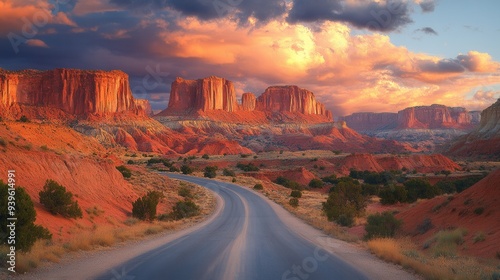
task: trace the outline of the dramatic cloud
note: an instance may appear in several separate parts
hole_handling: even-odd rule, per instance
[[[421,8],[422,12],[426,13],[427,12],[433,12],[435,9],[436,4],[434,0],[424,0],[422,1],[417,1],[419,4]]]
[[[412,22],[410,15],[410,11],[408,2],[402,1],[353,1],[331,0],[295,0],[288,17],[289,22],[293,23],[297,22],[334,21],[349,23],[356,27],[377,31],[393,31]]]
[[[422,32],[426,34],[433,35],[438,35],[438,34],[433,28],[429,27],[425,27],[420,29],[415,30],[415,31]]]
[[[37,39],[29,39],[31,40],[27,40],[26,43],[27,45],[35,47],[41,47],[48,48],[47,44],[41,40]]]

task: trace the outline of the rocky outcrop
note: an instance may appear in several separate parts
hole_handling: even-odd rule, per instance
[[[408,108],[398,112],[398,129],[429,129],[452,128],[470,128],[471,124],[470,116],[465,108],[455,107],[454,108],[441,105],[434,104],[430,106],[420,106]]]
[[[305,89],[300,88],[296,86],[271,86],[260,96],[257,98],[256,105],[256,110],[276,112],[284,112],[301,113],[307,115],[322,115],[326,117],[330,120],[332,120],[332,115],[330,111],[326,110],[324,105],[316,100],[313,93]]]
[[[252,93],[245,93],[242,95],[242,99],[241,110],[246,111],[254,111],[256,106],[256,98],[254,94]]]
[[[93,115],[104,115],[125,112],[131,112],[135,114],[143,114],[136,104],[129,86],[128,75],[121,71],[92,71],[69,69],[55,69],[46,71],[29,70],[17,71],[10,71],[0,70],[0,104],[6,108],[16,105],[25,105],[41,107],[57,108],[69,114],[80,116]]]
[[[471,111],[469,112],[469,116],[471,123],[471,124],[476,125],[480,123],[481,117],[481,111]]]
[[[153,111],[150,103],[149,100],[145,99],[136,99],[135,101],[138,108],[139,109],[144,111],[144,112],[147,116],[151,116],[153,115]]]
[[[393,129],[397,127],[398,113],[381,113],[363,112],[358,113],[354,113],[351,115],[341,118],[343,120],[347,123],[348,126],[360,132]]]
[[[223,121],[242,122],[256,122],[263,121],[288,122],[301,121],[315,123],[333,121],[331,111],[326,110],[324,105],[316,100],[313,92],[294,86],[276,86],[270,87],[257,99],[253,93],[243,93],[241,104],[237,104],[234,86],[231,82],[222,78],[212,76],[207,78],[196,80],[186,80],[178,77],[172,84],[168,108],[157,115],[162,116],[194,115],[199,117]]]
[[[212,76],[207,78],[195,80],[186,80],[178,77],[172,84],[169,103],[167,110],[172,113],[182,113],[213,110],[222,110],[228,112],[232,112],[237,110],[236,94],[232,82],[222,78]],[[166,114],[162,112],[161,114]]]
[[[452,145],[447,154],[458,156],[483,156],[496,159],[496,160],[500,159],[500,99],[494,104],[482,111],[480,123],[478,127],[470,133],[462,137]]]

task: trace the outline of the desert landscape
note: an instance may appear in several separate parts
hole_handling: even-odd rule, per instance
[[[6,39],[0,47],[14,53],[0,58],[0,204],[2,279],[500,279],[500,71],[499,54],[480,43],[469,42],[463,47],[474,48],[450,58],[431,54],[430,48],[417,52],[416,36],[439,36],[432,27],[418,27],[403,43],[397,30],[409,28],[451,4],[432,1],[395,1],[405,9],[395,13],[389,1],[322,1],[308,7],[303,1],[267,2],[267,9],[239,1],[225,3],[196,1],[176,2],[59,1],[42,4],[29,1],[0,0],[0,35]],[[25,18],[37,32],[27,33],[20,19]],[[364,24],[375,14],[385,24]]]

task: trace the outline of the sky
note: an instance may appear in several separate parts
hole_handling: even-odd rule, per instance
[[[442,0],[151,0],[0,0],[0,68],[15,70],[31,68],[43,70],[58,68],[121,70],[129,74],[134,97],[149,99],[155,111],[167,108],[171,83],[179,76],[190,80],[216,75],[234,82],[238,96],[245,92],[252,92],[258,96],[270,85],[296,85],[309,90],[337,116],[347,115],[355,112],[396,112],[407,107],[436,104],[465,107],[470,110],[482,110],[500,98],[500,20],[497,13],[500,9],[500,1]]]

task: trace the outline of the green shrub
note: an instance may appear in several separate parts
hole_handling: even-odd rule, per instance
[[[340,182],[329,194],[327,201],[323,203],[323,210],[327,216],[330,221],[340,222],[340,217],[343,216],[345,217],[341,219],[349,218],[353,218],[361,215],[363,212],[366,205],[366,200],[362,193],[361,185],[357,185],[351,182]]]
[[[362,192],[363,196],[378,196],[380,191],[380,187],[378,185],[364,184],[362,186]]]
[[[17,120],[20,122],[26,123],[30,121],[25,115],[23,115]]]
[[[224,168],[223,171],[223,175],[225,176],[229,176],[234,177],[236,175],[234,171],[230,170],[231,169]]]
[[[194,172],[193,168],[188,165],[185,165],[185,164],[181,166],[181,169],[180,169],[183,174],[190,174]]]
[[[170,172],[180,172],[179,168],[178,168],[175,166],[171,166],[169,169]]]
[[[290,198],[289,203],[292,207],[298,207],[299,205],[299,200],[296,198]]]
[[[242,158],[246,158],[250,156],[249,154],[240,154],[241,159]]]
[[[133,175],[132,174],[131,170],[126,167],[127,166],[121,165],[119,166],[117,166],[116,169],[122,174],[124,178],[129,178]]]
[[[181,186],[178,191],[178,195],[181,196],[185,198],[193,198],[193,196],[191,192],[191,188],[190,190],[189,188],[185,186]]]
[[[23,187],[16,187],[15,190],[16,207],[15,217],[17,218],[16,225],[16,236],[15,243],[16,248],[27,253],[38,239],[51,239],[52,235],[46,228],[34,224],[36,217],[36,212],[32,200]],[[8,206],[9,187],[0,180],[0,233],[1,243],[8,244],[8,238],[10,233],[7,227],[8,223],[7,218],[11,217],[8,211]]]
[[[259,167],[258,167],[252,163],[247,164],[239,163],[235,166],[245,172],[258,171],[260,170]]]
[[[129,160],[128,159],[127,164],[134,164],[134,161],[133,160]]]
[[[394,204],[398,202],[406,202],[407,198],[408,192],[404,186],[398,185],[390,185],[392,186],[382,187],[381,188],[379,192],[379,196],[381,199],[381,204],[385,205]]]
[[[199,207],[192,201],[188,200],[184,201],[178,201],[174,207],[171,216],[176,220],[180,220],[180,219],[192,217],[197,215],[201,212],[200,211]]]
[[[462,228],[458,228],[452,231],[440,231],[434,236],[433,241],[436,243],[432,249],[434,257],[451,257],[456,256],[457,246],[464,243],[464,238],[468,231]]]
[[[290,194],[291,197],[300,198],[302,197],[302,192],[299,190],[292,190]]]
[[[137,199],[137,200],[132,203],[133,208],[132,209],[132,216],[141,220],[146,220],[153,221],[156,217],[157,206],[160,200],[163,196],[163,194],[157,191],[150,191],[145,195]]]
[[[233,177],[232,180],[233,184],[234,183],[237,181],[235,177]]]
[[[82,212],[79,206],[77,201],[73,200],[73,193],[66,191],[65,187],[52,180],[47,180],[44,186],[42,191],[39,192],[40,203],[52,214],[55,215],[59,214],[60,215],[67,218],[82,218]]]
[[[261,184],[255,184],[253,188],[253,189],[258,190],[263,190],[263,185]]]
[[[428,181],[421,179],[412,179],[404,183],[404,184],[408,193],[407,198],[407,202],[415,202],[417,199],[422,198],[430,199],[440,194],[440,189],[436,185],[432,186]]]
[[[217,169],[218,171],[218,167],[216,166],[206,166],[204,170],[204,177],[211,178],[215,178],[217,174],[216,173]]]
[[[393,214],[389,212],[385,212],[381,214],[376,214],[368,216],[367,220],[367,224],[365,226],[366,233],[365,238],[370,239],[377,237],[393,237],[398,229],[402,226],[402,221],[395,218]]]
[[[310,184],[308,184],[310,188],[322,188],[324,184],[324,182],[322,180],[318,179],[313,179],[308,183]]]
[[[337,222],[339,225],[347,227],[351,227],[354,223],[354,218],[350,215],[345,215],[343,214],[338,217]]]
[[[202,157],[203,159],[207,159],[208,160],[209,159],[209,155],[207,154],[203,154]]]
[[[479,207],[474,209],[474,214],[479,215],[481,215],[484,211],[484,207]]]
[[[275,183],[279,184],[287,188],[295,190],[301,190],[302,188],[302,187],[299,183],[288,179],[282,176],[279,176],[275,181]]]

